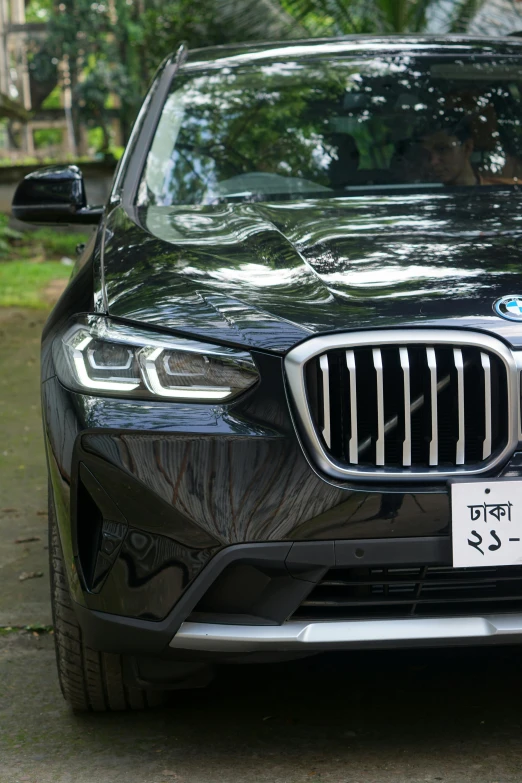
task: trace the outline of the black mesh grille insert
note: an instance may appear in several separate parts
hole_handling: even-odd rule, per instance
[[[344,620],[351,619],[395,618],[458,615],[477,615],[517,611],[522,610],[522,566],[476,569],[468,568],[406,566],[387,568],[383,567],[331,569],[312,591],[293,615],[294,619]]]

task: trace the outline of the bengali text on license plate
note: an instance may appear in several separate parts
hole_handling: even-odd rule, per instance
[[[522,564],[522,480],[496,480],[488,482],[484,481],[456,482],[451,484],[453,567],[474,567]]]

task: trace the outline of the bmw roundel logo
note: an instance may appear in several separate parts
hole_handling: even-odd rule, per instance
[[[493,307],[495,312],[504,318],[516,321],[522,321],[522,296],[511,295],[509,296],[505,296],[499,299],[495,302]]]

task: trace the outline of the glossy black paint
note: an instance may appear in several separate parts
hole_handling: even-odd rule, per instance
[[[319,200],[293,203],[228,205],[216,207],[149,207],[127,213],[120,207],[107,216],[105,254],[106,307],[111,315],[185,333],[244,346],[284,352],[311,334],[351,329],[405,326],[454,326],[483,329],[499,335],[515,346],[522,344],[522,331],[493,313],[492,304],[499,297],[522,289],[519,255],[522,236],[522,192],[478,187],[476,191]]]
[[[114,625],[135,617],[138,629],[162,623],[215,554],[233,544],[269,542],[311,542],[448,538],[449,504],[446,488],[335,484],[311,468],[296,436],[285,393],[282,357],[292,346],[314,334],[366,328],[437,326],[480,329],[497,335],[513,346],[522,348],[522,329],[492,313],[497,297],[522,291],[519,250],[522,234],[521,195],[518,189],[441,192],[265,204],[137,209],[126,200],[140,172],[129,159],[119,173],[109,209],[78,263],[70,285],[50,317],[43,336],[42,402],[50,476],[72,595],[86,609],[117,615]],[[70,316],[95,311],[170,332],[251,349],[263,379],[256,388],[228,406],[135,401],[76,394],[62,387],[54,373],[51,343]],[[100,583],[89,585],[79,552],[79,525],[94,530],[80,498],[81,472],[87,470],[109,499],[100,502],[104,518],[126,532]],[[441,42],[399,38],[393,41],[363,40],[284,46],[294,58],[301,48],[322,47],[321,54],[364,49],[467,52],[480,44],[458,39]],[[190,53],[185,67],[197,68],[217,56],[221,67],[227,59],[247,56],[244,49],[224,48],[209,53]],[[166,88],[180,62],[166,62],[150,97],[150,108]],[[133,148],[143,150],[154,123],[154,110],[139,125]],[[481,43],[481,51],[520,53],[520,43]],[[522,476],[522,461],[518,453],[504,469],[509,476]],[[253,47],[251,54],[272,58],[269,46]],[[104,615],[103,628],[113,622]]]
[[[382,36],[354,34],[336,38],[310,39],[266,43],[260,42],[247,45],[234,44],[189,50],[186,54],[185,70],[197,70],[202,67],[213,67],[220,68],[240,62],[263,62],[267,60],[285,61],[307,56],[323,57],[362,54],[372,57],[382,54],[406,54],[418,56],[424,54],[463,55],[486,56],[495,54],[510,55],[520,55],[522,47],[518,38],[482,38],[478,36],[452,35],[438,36],[406,35],[402,34]]]
[[[28,174],[18,186],[13,197],[12,212],[17,219],[33,223],[68,223],[97,224],[103,212],[103,207],[87,207],[85,188],[82,173],[76,164],[67,166],[50,166]]]

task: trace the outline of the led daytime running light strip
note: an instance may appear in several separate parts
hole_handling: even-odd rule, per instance
[[[143,366],[145,371],[144,375],[152,391],[159,396],[174,398],[187,398],[189,397],[201,399],[216,400],[224,399],[230,395],[231,391],[231,387],[188,387],[166,388],[161,384],[155,364],[165,349],[160,347],[155,349],[151,354],[140,356],[140,362]]]
[[[80,383],[87,388],[91,388],[108,391],[132,391],[138,388],[140,384],[135,382],[106,381],[94,380],[90,378],[85,368],[85,361],[83,352],[92,341],[94,337],[88,336],[73,349],[73,363]]]

